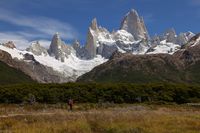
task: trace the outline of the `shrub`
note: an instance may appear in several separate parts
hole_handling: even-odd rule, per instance
[[[66,103],[69,98],[73,98],[75,102],[80,103],[97,103],[100,101],[114,103],[137,103],[141,102],[158,103],[180,103],[178,104],[193,102],[200,102],[200,86],[196,85],[195,86],[178,84],[136,84],[107,84],[85,83],[69,83],[65,84],[27,84],[4,86],[0,86],[0,103],[21,103],[25,101],[32,103],[36,101],[40,103]]]

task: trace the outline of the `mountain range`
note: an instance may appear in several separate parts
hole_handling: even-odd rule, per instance
[[[82,45],[76,40],[73,44],[69,45],[65,44],[58,33],[54,35],[48,49],[42,47],[38,41],[33,42],[26,50],[20,50],[16,48],[14,42],[10,41],[6,43],[0,43],[0,49],[1,54],[0,60],[10,66],[23,72],[34,80],[41,83],[59,83],[79,81],[104,82],[161,82],[165,81],[178,82],[198,82],[198,64],[199,66],[200,39],[199,34],[195,34],[191,32],[181,33],[178,36],[173,28],[168,30],[161,35],[157,35],[150,37],[143,18],[139,16],[136,10],[130,10],[124,17],[119,28],[119,30],[110,32],[106,28],[99,26],[96,18],[92,20],[91,24],[88,29],[86,44]]]
[[[110,82],[143,83],[161,82],[182,83],[200,83],[200,34],[198,34],[189,40],[190,41],[179,50],[172,54],[151,54],[135,55],[128,53],[122,53],[118,52],[114,53],[110,60],[103,64],[98,66],[88,73],[85,74],[78,78],[78,81],[85,82]]]

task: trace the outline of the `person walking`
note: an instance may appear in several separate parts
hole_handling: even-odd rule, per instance
[[[68,104],[70,108],[70,111],[74,110],[73,109],[73,103],[74,105],[73,99],[70,98],[68,101]]]

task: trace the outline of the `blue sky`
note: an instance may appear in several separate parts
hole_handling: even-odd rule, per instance
[[[29,42],[35,40],[41,40],[41,43],[46,46],[49,44],[52,37],[54,33],[58,32],[62,35],[63,40],[69,43],[75,39],[79,39],[83,43],[85,43],[86,36],[88,28],[92,19],[96,17],[99,25],[106,28],[111,31],[116,30],[120,27],[121,20],[126,13],[132,9],[136,9],[141,17],[143,16],[148,30],[151,36],[155,34],[161,34],[167,29],[172,27],[176,29],[177,33],[189,31],[196,33],[200,32],[199,24],[200,20],[200,0],[0,0],[0,40],[3,41],[9,40],[13,40],[18,43],[18,47],[22,48],[27,47]]]

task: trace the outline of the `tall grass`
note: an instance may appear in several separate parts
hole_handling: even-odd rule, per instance
[[[0,127],[0,132],[30,133],[200,133],[200,110],[197,108],[182,107],[172,106],[145,106],[127,105],[123,107],[103,108],[98,109],[94,108],[87,110],[78,110],[70,112],[65,109],[54,107],[47,107],[43,112],[42,108],[30,110],[30,107],[25,107],[24,109],[25,115],[18,115],[9,116],[9,112],[7,117],[1,117],[6,115],[0,115]],[[15,114],[20,114],[17,109],[20,107],[15,106],[13,107],[8,107],[16,110],[16,112],[10,112]]]

